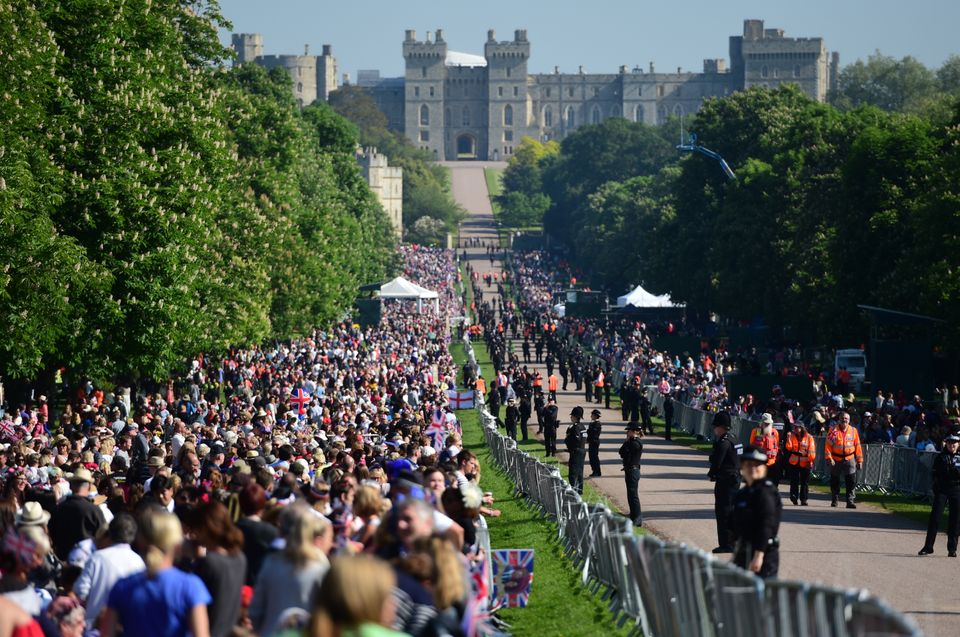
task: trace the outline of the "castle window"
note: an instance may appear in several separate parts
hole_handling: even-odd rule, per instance
[[[621,117],[621,109],[619,105],[615,105],[611,108],[610,115],[612,117]]]
[[[429,140],[429,131],[427,130],[421,130],[419,133],[419,138],[421,142],[428,142]]]
[[[516,97],[518,96],[518,87],[513,87],[513,96]]]
[[[773,70],[773,77],[775,78],[779,78],[779,69],[775,68]]]
[[[419,114],[420,126],[428,126],[430,122],[429,110],[428,106],[424,104],[420,108]]]
[[[765,64],[761,66],[761,71],[760,73],[762,78],[767,78],[769,74],[768,68]]]
[[[575,128],[576,122],[575,110],[572,106],[567,108],[566,115],[566,127],[569,129]]]
[[[544,126],[549,127],[553,127],[553,119],[552,108],[548,105],[544,110],[544,114],[543,118]]]
[[[511,76],[511,68],[507,67],[509,68],[506,68],[506,77],[510,78]]]
[[[513,110],[511,105],[507,104],[504,108],[503,113],[503,126],[513,126]]]
[[[421,69],[422,77],[427,77],[427,67],[425,66],[424,65]]]
[[[575,88],[571,87],[568,89],[568,93],[569,97],[573,97],[574,95],[574,89]]]
[[[793,77],[795,78],[799,78],[801,74],[801,68],[799,64],[794,66],[793,71]]]
[[[470,126],[471,122],[471,115],[469,107],[464,106],[462,113],[462,126]]]
[[[658,85],[657,88],[657,96],[659,97],[663,97],[664,95],[664,86],[662,85]]]
[[[444,112],[444,125],[450,125],[452,122],[451,117],[451,113],[450,108],[446,108]]]
[[[435,93],[435,91],[434,87],[429,87],[429,93],[430,97],[434,97]]]
[[[644,109],[642,105],[637,105],[635,109],[634,116],[634,120],[637,122],[644,122]]]
[[[505,130],[504,133],[503,139],[507,142],[512,142],[513,140],[513,131],[511,130]]]
[[[499,87],[498,88],[498,96],[501,97],[503,96],[503,87],[501,86]]]
[[[591,116],[591,124],[599,124],[601,121],[601,115],[600,108],[596,105],[592,107]]]
[[[551,88],[547,87],[545,91],[545,96],[549,98],[550,96],[551,98]]]
[[[676,104],[673,110],[674,115],[678,117],[683,117],[684,113],[684,110],[681,104]]]
[[[594,97],[598,97],[599,95],[599,88],[595,87],[593,89],[593,95]]]
[[[414,87],[414,97],[419,97],[420,95],[420,91],[419,87]]]
[[[298,82],[297,87],[297,91],[298,93],[302,93],[303,91],[303,84]]]
[[[661,105],[658,110],[658,124],[662,124],[666,123],[667,119],[667,110],[666,106]]]

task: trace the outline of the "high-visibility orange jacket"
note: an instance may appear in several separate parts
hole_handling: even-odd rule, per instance
[[[779,449],[779,432],[775,429],[771,429],[770,434],[764,434],[763,428],[756,428],[751,432],[750,439],[750,445],[762,450],[766,453],[768,458],[767,465],[772,467],[776,462]]]
[[[541,374],[537,373],[534,378],[533,382],[533,386],[538,388],[542,387],[542,379]]]
[[[826,439],[825,454],[828,459],[832,458],[834,462],[842,462],[847,460],[852,457],[855,457],[855,462],[862,465],[863,459],[862,449],[858,432],[854,427],[848,425],[845,431],[841,431],[839,426],[832,429],[828,432]]]
[[[601,370],[601,372],[599,372],[594,383],[595,387],[603,388],[604,386],[604,374]]]
[[[548,390],[551,392],[556,392],[558,389],[558,380],[556,374],[551,374],[548,379]]]
[[[486,392],[486,386],[484,378],[478,378],[475,384],[475,388],[478,393],[485,396]]]
[[[789,464],[803,468],[808,468],[812,466],[816,457],[816,445],[814,437],[805,433],[801,439],[798,435],[792,432],[786,436],[785,445],[785,449],[789,456]]]

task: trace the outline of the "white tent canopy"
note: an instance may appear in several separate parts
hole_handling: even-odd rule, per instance
[[[423,300],[433,300],[434,309],[439,313],[439,296],[437,292],[429,290],[411,282],[402,277],[398,277],[380,286],[379,298],[386,299],[402,299],[417,300],[418,311],[422,310],[422,306]]]
[[[681,307],[681,305],[672,302],[668,294],[658,296],[646,291],[643,287],[638,285],[634,290],[625,295],[618,297],[617,302],[617,307],[624,307],[629,305],[640,308],[664,308]]]

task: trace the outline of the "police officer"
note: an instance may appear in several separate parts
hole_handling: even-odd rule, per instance
[[[764,578],[776,577],[779,565],[779,542],[778,533],[782,509],[782,503],[776,486],[767,477],[768,468],[766,451],[747,446],[740,458],[740,470],[745,486],[735,495],[733,516],[736,540],[733,563]]]
[[[717,525],[718,545],[712,553],[729,553],[734,551],[733,506],[734,498],[739,488],[740,473],[739,454],[741,447],[728,432],[731,426],[730,415],[726,412],[718,412],[714,417],[714,426],[715,440],[710,457],[710,468],[707,476],[714,482],[715,516]]]
[[[654,434],[650,411],[651,409],[651,402],[646,393],[647,392],[638,392],[639,396],[639,401],[638,401],[642,425],[646,433]]]
[[[591,413],[591,421],[588,426],[587,431],[588,452],[591,469],[590,477],[601,477],[601,470],[599,455],[600,438],[602,431],[602,423],[600,422],[601,412],[597,409],[593,409]]]
[[[507,400],[507,406],[505,414],[505,423],[507,436],[516,442],[517,439],[517,426],[520,419],[520,414],[519,409],[516,404],[516,399],[512,397]]]
[[[949,507],[947,548],[949,557],[957,557],[958,541],[960,534],[960,435],[952,434],[945,439],[943,451],[934,458],[932,473],[934,499],[929,520],[925,544],[918,554],[922,556],[932,554],[939,525],[945,507]]]
[[[583,477],[585,453],[585,444],[588,432],[581,422],[583,415],[583,407],[575,406],[570,413],[571,423],[566,432],[565,439],[566,448],[569,455],[568,466],[568,482],[581,496],[583,491]]]
[[[626,439],[619,449],[619,454],[622,460],[629,508],[629,516],[635,526],[643,526],[642,512],[638,493],[640,474],[640,465],[643,449],[643,445],[640,439],[643,435],[642,428],[638,422],[633,421],[625,428],[627,435]]]
[[[519,405],[520,421],[522,441],[525,442],[528,440],[528,423],[532,413],[531,401],[529,391],[525,391],[520,398]]]
[[[545,456],[556,456],[556,435],[559,424],[558,419],[558,408],[554,400],[550,400],[547,405],[542,411],[543,429],[543,435],[545,447]]]

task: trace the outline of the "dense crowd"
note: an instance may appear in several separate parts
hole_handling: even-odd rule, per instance
[[[231,352],[223,357],[197,356],[184,376],[152,388],[101,388],[88,381],[72,388],[61,412],[55,415],[44,396],[2,416],[0,519],[0,635],[127,635],[471,635],[483,630],[485,589],[477,527],[480,511],[496,516],[491,497],[478,488],[479,468],[475,454],[462,449],[458,421],[447,401],[447,391],[456,389],[448,320],[463,313],[455,262],[451,251],[404,246],[405,277],[440,294],[440,312],[416,312],[409,302],[386,303],[380,325],[364,328],[347,322],[316,330],[302,339]]]
[[[957,428],[960,394],[955,388],[939,388],[940,400],[933,401],[880,391],[871,400],[857,399],[842,382],[833,382],[823,370],[802,360],[800,347],[783,346],[761,354],[755,346],[731,351],[703,337],[698,352],[667,352],[653,347],[655,336],[666,334],[697,336],[704,332],[679,320],[676,324],[668,320],[645,321],[627,317],[598,319],[560,317],[554,306],[554,293],[570,288],[580,274],[560,257],[541,251],[512,253],[510,270],[514,279],[518,307],[509,312],[522,317],[520,352],[515,353],[518,362],[529,362],[535,351],[537,362],[546,361],[550,372],[556,366],[565,389],[569,375],[578,390],[593,385],[593,399],[619,393],[623,400],[625,421],[633,411],[645,409],[643,397],[637,397],[638,385],[656,385],[661,393],[681,403],[709,411],[725,411],[754,420],[770,412],[776,423],[804,422],[811,434],[822,434],[834,427],[843,413],[849,413],[864,442],[908,446],[923,451],[941,450],[944,438]],[[791,398],[775,383],[770,396],[730,395],[726,375],[740,373],[809,377],[815,398],[808,401]],[[595,392],[599,381],[603,392]]]

